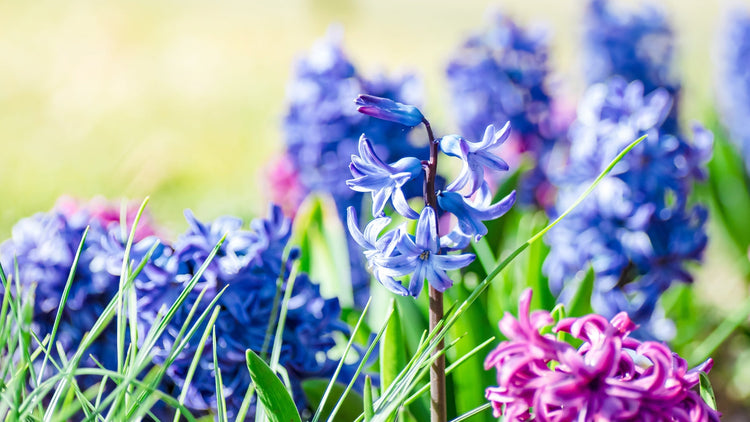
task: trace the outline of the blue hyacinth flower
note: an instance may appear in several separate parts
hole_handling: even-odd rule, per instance
[[[470,186],[469,192],[464,196],[469,197],[476,192],[484,181],[484,167],[497,171],[506,171],[510,168],[507,163],[491,151],[503,144],[508,138],[510,134],[510,123],[508,122],[499,131],[495,131],[495,126],[491,124],[486,128],[483,138],[480,142],[472,142],[456,135],[451,135],[444,137],[440,140],[440,150],[447,155],[460,158],[463,164],[460,174],[446,189],[453,191],[457,191],[468,185]]]
[[[382,266],[384,262],[382,258],[390,257],[396,253],[395,247],[400,231],[399,229],[388,231],[382,237],[380,234],[391,222],[391,217],[378,217],[369,222],[365,228],[364,232],[359,230],[355,207],[350,207],[347,211],[347,226],[351,235],[355,242],[361,246],[369,267],[378,281],[391,291],[402,296],[410,294],[400,283],[393,278],[392,271]]]
[[[363,114],[383,120],[389,121],[401,124],[405,126],[412,127],[419,125],[425,119],[417,107],[404,104],[385,98],[364,94],[357,97],[354,103],[358,106],[357,111]]]
[[[413,157],[405,157],[389,165],[385,163],[377,156],[370,141],[362,134],[359,143],[359,156],[352,154],[350,168],[354,179],[346,180],[347,186],[354,191],[371,193],[373,201],[372,208],[372,213],[374,217],[381,215],[388,199],[392,198],[393,205],[397,212],[405,217],[414,219],[418,218],[418,214],[409,207],[405,196],[401,188],[409,181],[421,174],[422,166],[421,161]]]
[[[415,237],[404,231],[400,231],[397,246],[399,255],[377,258],[378,264],[386,270],[389,275],[398,276],[410,275],[409,292],[413,297],[417,297],[423,288],[423,283],[425,279],[437,290],[442,292],[453,285],[453,281],[447,276],[446,271],[456,270],[465,267],[474,260],[475,256],[471,254],[450,255],[440,254],[436,223],[435,212],[431,207],[427,206],[421,212],[416,228]]]
[[[486,184],[479,189],[475,200],[468,200],[458,193],[450,191],[444,191],[439,193],[437,198],[440,208],[455,215],[458,220],[458,227],[464,235],[473,236],[477,241],[487,234],[487,229],[482,221],[493,220],[500,217],[510,210],[516,199],[516,194],[515,190],[495,204],[491,204],[492,196]]]

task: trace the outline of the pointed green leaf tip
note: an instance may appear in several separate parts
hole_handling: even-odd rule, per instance
[[[251,349],[246,350],[246,360],[248,369],[259,399],[265,407],[268,420],[272,422],[302,422],[294,402],[279,378],[273,372],[267,364],[256,354]]]
[[[364,396],[363,400],[364,402],[364,416],[365,422],[370,422],[374,415],[373,405],[372,390],[372,384],[371,379],[368,374],[365,379]]]
[[[699,373],[700,379],[700,396],[713,410],[717,410],[716,402],[714,392],[711,384],[707,376],[704,372]]]

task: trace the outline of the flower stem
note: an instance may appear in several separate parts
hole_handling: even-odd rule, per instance
[[[445,372],[445,355],[441,353],[444,348],[444,341],[441,340],[432,353],[433,356],[440,354],[430,368],[431,412],[431,422],[446,422],[447,418],[446,403]],[[435,186],[435,181],[437,169],[438,151],[438,143],[435,139],[429,122],[423,118],[423,123],[428,134],[430,149],[430,159],[424,167],[425,174],[424,191],[424,199],[426,204],[435,210],[435,216],[436,238],[440,238],[438,218],[437,196]],[[444,310],[443,303],[443,293],[429,285],[429,325],[430,331],[434,330],[438,323],[443,317]]]

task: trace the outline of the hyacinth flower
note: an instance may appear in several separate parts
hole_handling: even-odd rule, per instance
[[[640,80],[647,94],[658,88],[663,88],[675,99],[679,98],[680,84],[675,75],[676,71],[674,59],[674,35],[664,12],[653,6],[645,6],[640,10],[631,12],[619,10],[608,0],[591,0],[584,21],[585,30],[583,56],[585,74],[589,85],[606,81],[611,77],[617,75],[629,81]],[[675,106],[663,125],[663,129],[674,134],[678,126],[678,110]]]
[[[429,286],[430,308],[430,329],[434,330],[443,315],[443,292],[454,284],[446,272],[465,268],[476,257],[470,253],[448,254],[467,245],[471,238],[478,240],[488,231],[482,222],[498,218],[510,209],[515,200],[515,191],[495,204],[489,204],[489,186],[484,180],[485,165],[494,170],[508,170],[499,158],[490,158],[491,151],[507,139],[508,125],[498,135],[493,127],[487,128],[485,138],[480,142],[470,142],[454,134],[436,140],[428,121],[416,107],[398,103],[392,100],[365,95],[355,99],[359,112],[375,117],[413,127],[421,121],[428,133],[429,157],[408,157],[389,165],[374,152],[365,133],[360,139],[360,156],[352,155],[351,173],[353,178],[346,181],[350,189],[371,193],[378,206],[373,208],[373,220],[366,225],[364,232],[360,230],[354,207],[348,209],[347,225],[354,241],[362,247],[370,269],[377,280],[395,294],[417,297],[421,293],[426,279]],[[391,221],[383,215],[383,205],[390,199],[396,212],[406,219],[414,219],[418,214],[403,202],[399,188],[403,184],[424,174],[424,206],[418,216],[415,234],[409,233],[404,223],[381,234]],[[443,355],[437,355],[431,371],[432,420],[442,421],[446,419],[445,362]],[[438,157],[444,138],[446,155],[463,160],[464,167],[458,181],[441,190],[436,187]],[[451,213],[460,221],[444,238],[439,234],[438,213]],[[398,280],[409,277],[408,289]],[[432,354],[438,354],[443,347],[442,341]],[[406,172],[404,163],[410,163]],[[464,192],[458,192],[457,188],[464,188]]]
[[[529,288],[520,297],[518,319],[507,312],[499,324],[501,332],[508,338],[486,357],[485,369],[496,369],[498,385],[486,389],[486,397],[491,403],[496,417],[503,415],[507,421],[612,421],[683,421],[706,422],[719,421],[720,414],[703,401],[696,388],[700,381],[700,373],[708,373],[713,365],[710,359],[693,369],[688,369],[687,362],[662,343],[651,341],[642,342],[629,336],[636,327],[625,312],[619,313],[610,320],[595,314],[577,318],[564,318],[556,324],[548,311],[529,312],[532,292]],[[541,334],[540,330],[549,327],[556,333],[567,333],[583,343],[577,348],[559,339],[553,334]]]
[[[54,341],[60,344],[70,358],[82,341],[85,333],[91,329],[107,305],[117,292],[127,238],[123,237],[119,221],[113,217],[120,209],[99,198],[87,203],[65,197],[60,199],[52,211],[20,220],[13,228],[11,238],[0,245],[0,264],[8,276],[10,285],[15,286],[14,264],[18,266],[17,280],[23,292],[28,293],[34,287],[34,307],[32,329],[40,340],[51,334],[62,298],[63,292],[85,229],[89,227],[86,239],[83,245],[67,299],[62,310],[60,322]],[[97,361],[109,369],[116,369],[115,326],[110,324],[85,352],[81,367],[95,367]],[[133,245],[130,257],[138,263],[158,240],[153,236],[146,236]],[[155,252],[154,259],[168,252],[162,247]],[[47,365],[44,376],[49,376],[53,365]],[[142,234],[150,233],[154,226],[146,226]],[[90,381],[85,377],[78,381],[88,386]],[[158,270],[151,275],[156,277]]]
[[[360,134],[367,133],[373,149],[383,159],[393,163],[405,157],[426,155],[429,147],[413,145],[408,139],[409,127],[396,122],[370,117],[351,108],[351,99],[362,92],[411,104],[420,102],[421,84],[415,76],[387,77],[383,75],[364,77],[346,55],[342,46],[342,31],[337,27],[331,27],[325,37],[317,41],[309,52],[297,61],[287,89],[286,101],[287,107],[282,126],[285,148],[284,157],[269,169],[271,197],[284,201],[280,204],[291,217],[304,198],[313,193],[330,195],[333,199],[342,222],[346,220],[346,209],[352,205],[361,215],[365,196],[361,191],[353,191],[344,183],[350,173],[348,166],[350,156],[358,151]],[[350,241],[348,247],[351,263],[351,275],[355,304],[362,308],[369,297],[369,278],[355,242]],[[421,180],[413,180],[398,189],[406,199],[421,195]]]
[[[570,129],[571,148],[568,166],[553,178],[558,191],[557,202],[549,216],[554,217],[568,207],[614,156],[634,138],[647,133],[648,138],[627,155],[592,195],[548,233],[546,240],[551,249],[542,269],[549,278],[551,290],[565,300],[581,278],[581,269],[591,265],[595,278],[592,305],[596,312],[611,318],[624,310],[641,327],[635,335],[667,339],[674,335],[671,322],[661,317],[658,302],[661,295],[675,282],[691,282],[692,278],[686,268],[687,263],[700,261],[707,242],[706,229],[707,210],[702,205],[689,205],[688,199],[693,183],[705,178],[705,164],[710,157],[712,148],[712,134],[696,124],[692,144],[683,137],[661,133],[660,129],[672,103],[667,91],[659,89],[645,96],[642,84],[614,78],[607,84],[597,84],[588,89],[579,108],[579,118]]]
[[[268,218],[252,220],[249,230],[243,229],[242,220],[232,217],[222,217],[209,224],[200,221],[186,211],[189,228],[173,245],[173,252],[162,268],[171,275],[174,282],[160,283],[155,287],[143,283],[137,285],[141,324],[149,328],[161,310],[171,305],[225,233],[227,238],[176,315],[154,349],[154,363],[163,363],[173,346],[177,334],[203,289],[207,289],[198,305],[198,312],[202,312],[221,290],[226,288],[218,303],[222,310],[215,324],[219,362],[229,417],[234,418],[251,383],[245,360],[245,350],[249,348],[261,356],[270,355],[275,331],[268,328],[271,321],[278,321],[280,306],[273,305],[291,288],[284,329],[279,364],[289,377],[295,402],[302,411],[308,406],[301,384],[307,378],[330,378],[338,363],[327,354],[336,345],[335,336],[348,333],[348,327],[338,319],[341,311],[337,299],[326,299],[321,296],[318,285],[312,282],[306,274],[298,273],[293,281],[289,279],[294,261],[299,258],[299,251],[293,248],[284,256],[290,234],[290,220],[283,215],[280,207],[272,206]],[[210,339],[204,346],[195,374],[188,388],[185,404],[196,415],[216,414],[217,401],[213,365],[213,346]],[[188,371],[199,344],[197,333],[167,371],[161,387],[166,393],[177,394],[185,383]],[[343,367],[342,379],[351,378],[351,365]],[[255,410],[254,400],[246,420],[252,420]],[[277,290],[277,282],[281,282],[280,296]]]
[[[493,126],[487,128],[487,135],[482,142],[469,142],[456,135],[430,140],[434,150],[429,161],[413,157],[406,157],[393,164],[387,164],[376,155],[364,133],[360,140],[360,156],[352,155],[351,172],[353,178],[346,181],[352,190],[371,192],[377,207],[373,206],[372,214],[375,219],[367,225],[364,235],[359,229],[354,208],[349,209],[348,227],[355,241],[363,248],[373,273],[390,277],[412,275],[408,291],[412,296],[417,297],[426,278],[437,291],[444,292],[452,283],[445,275],[445,270],[464,268],[473,258],[472,254],[454,255],[461,258],[445,260],[438,257],[441,244],[452,244],[455,239],[474,237],[476,241],[488,232],[482,221],[497,219],[511,208],[515,200],[515,191],[495,204],[490,204],[491,198],[488,185],[483,179],[485,166],[495,170],[507,170],[507,165],[498,157],[489,158],[492,150],[506,140],[510,129],[507,125],[497,134]],[[444,191],[426,191],[424,197],[428,199],[422,212],[418,214],[405,203],[403,196],[397,188],[408,180],[419,177],[423,171],[434,174],[438,150],[447,151],[446,155],[462,159],[464,167],[456,182],[449,184]],[[387,99],[374,100],[362,96],[356,100],[358,105],[367,102],[375,106],[359,107],[360,112],[411,125],[417,118],[422,119],[432,137],[430,126],[416,107],[399,104]],[[390,221],[381,216],[388,198],[392,202],[396,212],[405,218],[418,219],[416,237],[409,234],[400,226],[377,237]],[[439,211],[452,213],[458,220],[458,224],[445,239],[440,239],[437,230],[437,215]],[[406,291],[389,280],[378,280],[395,293],[403,295]],[[459,193],[456,188],[462,188],[468,183],[471,189]],[[476,188],[473,181],[481,179]],[[380,176],[366,178],[364,174]],[[441,144],[446,139],[446,150]],[[413,260],[419,256],[420,264]],[[403,110],[409,110],[409,115],[404,114]],[[471,184],[462,180],[472,180]]]
[[[470,183],[469,193],[476,192],[484,181],[484,167],[497,171],[506,171],[510,168],[505,161],[495,155],[491,151],[504,143],[510,134],[510,123],[506,124],[500,131],[496,131],[494,125],[487,126],[481,142],[469,142],[458,136],[445,137],[441,140],[440,147],[441,151],[447,155],[462,159],[463,166],[459,175],[446,189],[452,190],[459,190]]]
[[[746,123],[750,117],[750,75],[747,70],[750,65],[750,14],[745,10],[734,10],[726,17],[720,39],[720,56],[718,74],[716,81],[718,107],[721,111],[718,115],[722,123],[729,133],[731,140],[740,148],[747,172],[750,171],[750,126]]]
[[[359,156],[352,156],[352,161],[350,165],[350,170],[355,179],[347,180],[347,184],[353,191],[368,192],[372,194],[372,215],[378,215],[382,213],[388,199],[391,198],[393,206],[398,209],[398,212],[412,218],[416,218],[418,214],[409,207],[402,189],[405,183],[421,174],[421,161],[414,157],[405,157],[392,165],[385,164],[377,156],[370,141],[362,135],[359,144]]]
[[[131,229],[139,210],[139,204],[131,202],[125,204],[124,209],[117,203],[110,201],[103,197],[99,196],[92,198],[91,200],[85,201],[68,196],[62,196],[56,202],[54,208],[68,217],[73,217],[78,213],[82,211],[91,219],[98,221],[104,228],[108,228],[113,224],[120,226],[123,219],[127,222],[127,227],[122,227],[128,234]],[[148,212],[144,212],[140,217],[135,233],[134,241],[137,242],[151,236],[158,236],[158,230],[153,220],[153,218]]]
[[[452,98],[453,112],[461,132],[471,139],[481,139],[489,124],[498,127],[508,121],[513,128],[512,141],[509,147],[529,156],[536,167],[523,178],[523,203],[546,206],[548,201],[548,184],[546,180],[545,170],[553,156],[553,151],[567,128],[567,119],[559,119],[560,112],[553,102],[548,87],[549,83],[548,44],[545,31],[528,29],[519,26],[509,17],[498,13],[491,16],[489,26],[481,32],[470,36],[453,54],[446,69],[446,73]]]

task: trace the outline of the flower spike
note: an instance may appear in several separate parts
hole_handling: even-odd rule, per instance
[[[347,223],[353,240],[362,247],[370,269],[377,280],[396,294],[418,297],[426,279],[431,286],[431,295],[439,295],[454,283],[446,272],[464,268],[476,258],[473,254],[450,254],[468,246],[472,238],[477,240],[488,232],[482,221],[496,218],[508,211],[515,201],[515,191],[496,204],[491,204],[492,196],[484,179],[485,167],[495,170],[508,170],[508,164],[490,152],[509,137],[510,125],[506,124],[499,132],[493,125],[487,126],[482,142],[468,142],[456,134],[436,140],[429,123],[417,108],[370,95],[360,95],[356,101],[361,113],[410,126],[423,123],[427,132],[430,152],[429,159],[421,160],[415,157],[407,157],[388,165],[376,154],[370,141],[363,134],[359,143],[359,155],[352,155],[350,170],[353,178],[346,182],[350,189],[359,192],[369,192],[373,198],[372,211],[374,218],[361,233],[353,209],[349,209]],[[441,193],[436,187],[438,155],[441,148],[445,154],[462,159],[464,168],[449,190]],[[424,207],[419,215],[410,207],[402,191],[404,185],[424,172]],[[389,198],[395,211],[404,217],[418,220],[414,234],[409,233],[405,223],[380,235],[391,220],[383,212]],[[453,213],[460,223],[441,238],[438,227],[438,211]],[[468,185],[472,192],[466,197],[476,196],[472,201],[451,189],[460,189]],[[442,310],[434,309],[435,315],[442,315]],[[408,275],[408,288],[403,284]]]

